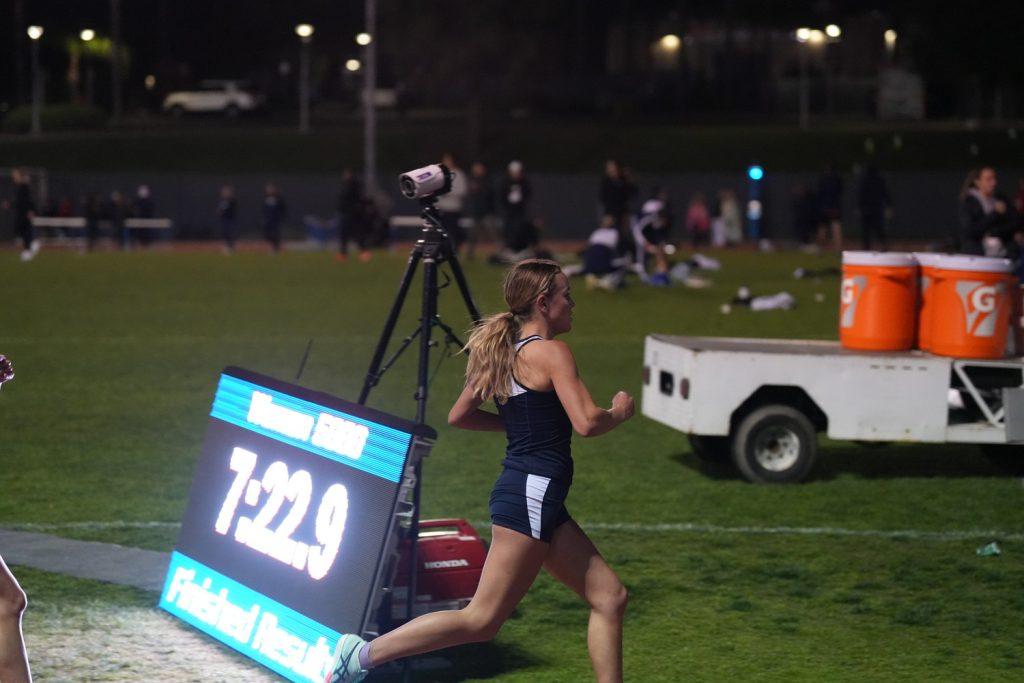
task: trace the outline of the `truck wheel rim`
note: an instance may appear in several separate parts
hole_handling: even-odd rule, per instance
[[[800,438],[793,430],[779,426],[774,426],[760,431],[755,438],[753,449],[755,459],[760,466],[766,470],[773,472],[781,472],[789,469],[795,465],[799,458],[800,450]]]

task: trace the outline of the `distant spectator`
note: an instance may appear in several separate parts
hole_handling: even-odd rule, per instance
[[[129,238],[128,229],[125,222],[130,213],[130,207],[127,198],[118,190],[113,190],[110,195],[109,202],[106,209],[106,214],[110,221],[113,227],[114,234],[118,236],[123,250],[129,248]]]
[[[153,218],[155,215],[155,204],[150,187],[145,184],[140,184],[136,190],[136,195],[132,212],[136,218]],[[140,243],[147,245],[152,241],[153,233],[148,229],[143,229],[139,234]]]
[[[621,230],[628,224],[630,198],[635,191],[631,182],[627,179],[624,170],[619,161],[610,158],[605,165],[605,174],[601,181],[599,189],[599,199],[603,215],[612,217],[617,227]]]
[[[225,252],[229,254],[235,252],[237,216],[237,202],[234,187],[230,185],[223,185],[220,191],[217,212],[220,224],[221,234],[225,244]]]
[[[155,204],[151,190],[148,185],[143,184],[138,186],[136,193],[136,197],[134,209],[135,216],[142,218],[153,218],[155,215]]]
[[[471,222],[467,238],[467,255],[472,258],[476,246],[483,238],[493,242],[494,234],[495,203],[493,190],[487,167],[481,162],[477,161],[472,164],[469,176],[467,180],[467,193],[464,208]]]
[[[710,230],[710,215],[703,192],[694,194],[688,206],[685,221],[685,228],[694,248],[709,242]]]
[[[508,164],[507,173],[501,183],[499,191],[499,201],[504,224],[505,246],[515,252],[521,251],[529,245],[531,227],[528,218],[528,206],[531,195],[531,186],[526,176],[522,162],[515,160]]]
[[[820,248],[816,243],[816,238],[818,226],[818,208],[816,195],[810,186],[806,183],[799,181],[792,187],[792,202],[793,228],[794,234],[804,251],[816,251]]]
[[[463,215],[464,204],[468,189],[468,183],[465,174],[452,153],[445,153],[442,157],[441,163],[447,167],[454,175],[450,191],[438,199],[437,206],[441,214],[442,226],[452,241],[454,247],[457,251],[466,240],[466,234],[460,223]]]
[[[824,246],[831,238],[831,248],[836,251],[842,251],[842,206],[843,180],[834,163],[829,162],[818,181],[817,194],[819,214],[819,227],[818,241]]]
[[[592,289],[596,287],[610,290],[619,289],[623,285],[624,275],[622,260],[618,257],[620,232],[612,215],[605,215],[599,228],[593,231],[588,239],[588,243],[583,253],[583,263],[581,272],[585,277],[587,288]]]
[[[985,255],[985,238],[994,238],[1003,243],[1009,238],[1010,226],[1007,213],[1007,203],[996,196],[997,177],[994,168],[986,166],[969,172],[960,193],[960,220],[959,251],[964,254]]]
[[[14,193],[13,206],[15,234],[21,238],[23,247],[20,257],[22,261],[30,261],[36,256],[39,250],[39,242],[36,238],[32,221],[37,213],[37,208],[31,192],[31,179],[28,173],[22,169],[14,169],[11,173],[11,177],[14,184]]]
[[[858,194],[858,207],[860,215],[863,249],[871,251],[876,243],[880,251],[884,251],[888,248],[885,228],[886,222],[891,217],[892,201],[885,180],[874,163],[869,163],[865,168],[861,178]]]
[[[723,189],[718,192],[717,213],[712,222],[712,245],[717,246],[735,245],[742,242],[742,221],[740,209],[735,192],[730,189]]]
[[[355,241],[360,252],[360,260],[365,261],[369,260],[370,254],[366,247],[366,240],[368,229],[366,210],[367,199],[364,193],[362,184],[357,176],[351,168],[345,168],[342,173],[342,182],[338,200],[338,218],[339,251],[335,259],[344,262],[348,257],[348,246],[350,241]]]
[[[634,239],[638,246],[637,267],[642,276],[647,272],[646,264],[649,257],[653,257],[655,263],[654,272],[646,279],[650,284],[658,286],[666,286],[670,284],[667,256],[665,248],[668,238],[668,220],[667,207],[663,205],[655,210],[647,213],[640,218],[634,226]]]
[[[86,225],[86,239],[87,249],[90,251],[94,250],[98,239],[99,231],[99,223],[102,213],[101,201],[99,195],[95,192],[88,192],[85,196],[83,202],[83,209]]]
[[[263,233],[265,238],[269,243],[272,249],[276,253],[280,252],[281,246],[281,231],[283,222],[287,213],[286,204],[277,187],[274,183],[267,183],[264,188],[263,211]]]

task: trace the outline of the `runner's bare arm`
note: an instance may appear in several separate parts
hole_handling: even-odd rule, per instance
[[[597,436],[606,433],[631,417],[634,411],[633,400],[629,395],[621,391],[613,397],[611,409],[603,409],[596,405],[580,377],[571,351],[566,343],[556,340],[545,341],[545,353],[543,359],[559,399],[566,411],[575,431],[583,437]]]
[[[472,386],[467,384],[450,411],[448,417],[448,424],[462,429],[484,431],[505,431],[505,424],[501,417],[497,414],[478,408],[484,402],[474,395]]]

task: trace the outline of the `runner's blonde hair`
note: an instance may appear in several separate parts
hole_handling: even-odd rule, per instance
[[[510,395],[515,354],[514,344],[517,340],[523,324],[531,317],[537,297],[543,294],[551,295],[554,291],[557,275],[561,273],[561,267],[557,262],[543,259],[529,259],[516,264],[506,275],[503,287],[504,298],[508,306],[507,311],[487,317],[472,330],[465,348],[470,353],[466,373],[467,383],[472,386],[474,395],[483,400],[494,399],[496,403],[504,403]]]

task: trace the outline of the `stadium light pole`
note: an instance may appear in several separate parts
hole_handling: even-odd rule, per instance
[[[31,41],[31,66],[32,82],[31,86],[32,100],[30,134],[38,137],[41,133],[41,81],[39,63],[39,42],[43,34],[43,27],[36,25],[28,26],[27,33]]]
[[[111,24],[111,64],[112,86],[112,125],[120,125],[122,112],[122,66],[120,57],[121,47],[121,29],[120,0],[110,0]]]
[[[310,114],[309,110],[310,92],[310,57],[309,53],[314,27],[310,24],[300,24],[295,27],[295,31],[301,40],[300,61],[300,109],[299,132],[303,134],[310,133]]]
[[[807,50],[806,43],[810,40],[811,30],[805,27],[801,27],[795,30],[795,37],[798,44],[799,78],[799,129],[806,131],[809,126],[809,94],[807,56]]]
[[[356,42],[362,45],[363,55],[362,65],[363,71],[364,142],[364,186],[370,198],[375,196],[377,190],[376,121],[375,93],[376,89],[376,0],[365,0],[365,32],[356,37]]]
[[[85,89],[85,98],[88,104],[93,105],[95,97],[94,89],[95,83],[95,72],[93,60],[84,54],[86,66]],[[83,29],[80,33],[80,38],[84,43],[88,43],[96,37],[94,29]]]

